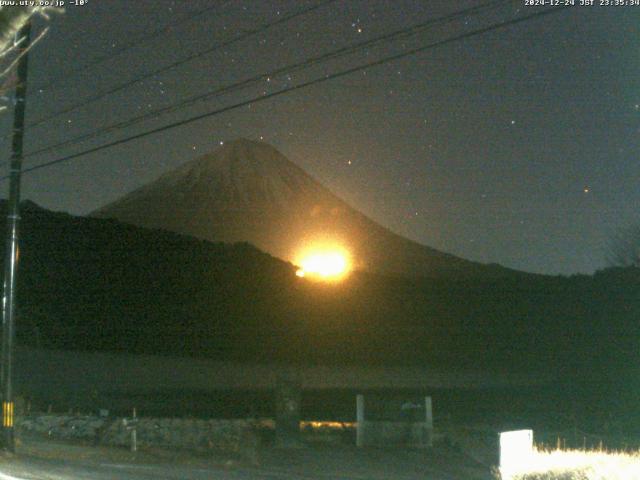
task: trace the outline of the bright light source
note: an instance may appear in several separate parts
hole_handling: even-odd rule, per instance
[[[298,277],[310,277],[329,281],[342,279],[347,274],[350,269],[350,262],[348,253],[340,247],[329,246],[327,247],[312,247],[305,250],[299,257],[298,263],[300,267],[296,274]]]
[[[314,254],[302,260],[302,271],[315,274],[325,278],[339,276],[345,272],[347,267],[347,262],[345,257],[341,253],[335,252],[330,252],[326,253],[320,253]]]

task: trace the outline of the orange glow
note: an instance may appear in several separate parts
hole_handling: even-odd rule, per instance
[[[309,277],[329,281],[339,280],[345,277],[351,268],[349,255],[343,248],[335,246],[315,246],[304,250],[298,257],[297,263],[300,267],[296,274],[298,277]]]

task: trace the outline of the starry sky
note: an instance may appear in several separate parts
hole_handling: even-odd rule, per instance
[[[591,273],[604,267],[607,243],[621,229],[640,222],[640,7],[608,6],[574,7],[432,47],[428,45],[548,9],[521,1],[313,0],[209,0],[171,1],[87,0],[83,6],[68,5],[66,12],[35,23],[36,33],[48,24],[51,30],[30,54],[27,124],[25,169],[168,124],[240,103],[244,106],[28,173],[23,176],[23,196],[49,209],[83,215],[158,177],[163,173],[216,148],[222,142],[240,137],[267,141],[346,201],[388,228],[413,240],[472,260],[497,263],[526,271],[553,274]],[[270,98],[272,93],[393,56],[398,58]],[[29,153],[102,129],[103,134],[33,155]],[[185,101],[252,78],[260,80],[196,101]],[[401,34],[336,55],[327,54],[402,30]],[[10,132],[11,114],[5,112],[0,119],[3,132]],[[119,128],[104,128],[143,116],[147,117]],[[324,56],[324,60],[299,67],[300,62]],[[8,159],[8,141],[4,138],[3,153]],[[184,102],[182,108],[157,111]],[[455,14],[477,6],[474,12]],[[417,48],[420,53],[401,55]]]

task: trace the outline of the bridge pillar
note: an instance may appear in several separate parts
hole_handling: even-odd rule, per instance
[[[298,448],[302,446],[302,442],[300,436],[300,417],[301,387],[300,382],[289,376],[279,378],[277,382],[275,395],[276,405],[276,446],[283,448]]]

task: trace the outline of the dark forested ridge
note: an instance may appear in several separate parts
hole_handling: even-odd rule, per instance
[[[50,212],[28,202],[22,208],[17,330],[19,343],[47,348],[183,355],[246,361],[279,361],[313,363],[431,364],[542,369],[572,374],[610,371],[613,366],[637,371],[640,331],[640,273],[638,269],[609,269],[592,276],[555,277],[536,275],[517,275],[500,278],[457,275],[415,279],[355,272],[338,284],[321,284],[295,277],[295,266],[265,254],[250,245],[213,243],[162,231],[140,228],[113,221]],[[3,202],[0,213],[7,211]]]

